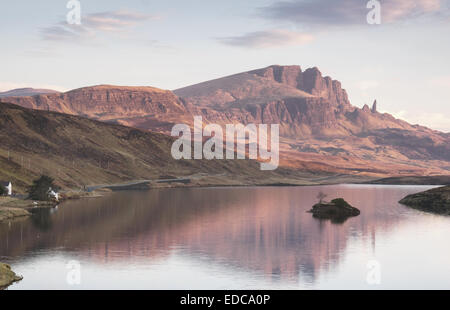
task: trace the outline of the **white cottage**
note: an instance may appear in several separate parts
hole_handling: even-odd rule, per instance
[[[0,186],[3,186],[7,195],[10,196],[12,195],[12,183],[9,181],[0,181]]]
[[[51,199],[55,200],[57,203],[59,200],[59,193],[56,192],[50,187],[48,191],[48,197]]]

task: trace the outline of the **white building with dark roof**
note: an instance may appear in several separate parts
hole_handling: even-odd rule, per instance
[[[12,182],[8,181],[0,181],[0,186],[4,187],[5,191],[8,196],[11,196],[12,194]]]

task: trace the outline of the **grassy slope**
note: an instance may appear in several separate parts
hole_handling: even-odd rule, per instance
[[[44,111],[29,110],[15,105],[0,103],[0,179],[13,181],[16,191],[23,192],[33,179],[42,174],[47,174],[55,178],[60,185],[67,188],[79,188],[84,185],[118,183],[130,180],[151,179],[157,178],[161,175],[187,176],[200,173],[206,174],[213,184],[225,184],[230,185],[275,183],[288,181],[304,185],[307,176],[281,170],[274,172],[259,171],[259,163],[248,160],[217,161],[197,160],[173,160],[170,151],[173,139],[165,135],[137,130],[132,128],[95,121],[80,117]]]

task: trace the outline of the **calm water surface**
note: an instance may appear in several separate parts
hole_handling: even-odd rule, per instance
[[[0,260],[11,264],[16,272],[24,276],[24,280],[9,288],[13,289],[450,289],[450,217],[437,216],[410,209],[396,203],[406,195],[430,188],[421,186],[338,185],[314,187],[215,188],[201,189],[171,189],[116,193],[106,197],[65,202],[56,209],[39,213],[30,218],[0,225]],[[319,190],[327,194],[329,199],[342,197],[362,211],[361,215],[338,224],[315,219],[307,212],[316,201]],[[69,285],[67,264],[74,259],[80,263],[81,284]],[[375,260],[379,263],[380,285],[374,285],[366,282],[369,271],[368,262]]]

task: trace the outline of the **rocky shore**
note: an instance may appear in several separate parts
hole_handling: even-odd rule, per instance
[[[445,186],[414,194],[410,195],[400,200],[400,203],[415,209],[436,214],[445,215],[450,215],[450,186]]]
[[[8,264],[0,263],[0,290],[5,289],[9,286],[15,282],[17,282],[23,279],[22,277],[17,275],[12,271],[10,266]]]

